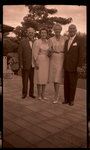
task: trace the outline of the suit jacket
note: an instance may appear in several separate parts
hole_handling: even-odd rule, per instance
[[[29,40],[28,38],[24,39],[26,38],[23,38],[20,43],[18,51],[19,55],[19,65],[21,66],[22,64],[23,68],[23,69],[28,70],[29,70],[32,64],[32,48],[30,47]]]
[[[83,58],[83,46],[82,39],[78,36],[76,34],[76,36],[73,41],[68,51],[68,42],[69,40],[66,41],[65,44],[64,50],[65,54],[64,61],[64,69],[67,71],[72,72],[77,71],[77,67],[81,67],[82,66]]]

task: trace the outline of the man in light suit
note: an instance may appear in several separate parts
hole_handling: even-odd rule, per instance
[[[22,90],[22,98],[25,98],[27,96],[28,84],[28,79],[30,80],[30,84],[29,95],[30,97],[35,98],[34,93],[34,80],[33,82],[34,78],[34,68],[32,66],[32,48],[34,40],[35,30],[33,28],[29,27],[27,30],[27,33],[28,37],[21,40],[18,51],[19,53],[19,57],[20,67],[22,71],[22,87],[23,85]]]
[[[65,43],[65,50],[64,48],[65,52],[64,65],[64,100],[63,104],[69,104],[71,107],[74,103],[74,100],[75,96],[76,88],[78,76],[78,71],[82,70],[81,69],[83,57],[83,48],[82,39],[77,34],[77,29],[75,25],[73,24],[72,23],[69,27],[68,32],[69,30],[69,36],[70,36],[68,40]]]

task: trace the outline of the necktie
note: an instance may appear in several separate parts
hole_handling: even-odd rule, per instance
[[[72,38],[70,38],[68,42],[68,51],[70,47],[72,42]]]
[[[33,44],[32,42],[33,41],[29,41],[30,45],[31,49]]]

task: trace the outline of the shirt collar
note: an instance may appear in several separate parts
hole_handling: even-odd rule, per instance
[[[76,34],[72,37],[69,38],[73,40],[76,36]]]
[[[28,38],[29,41],[32,42],[34,41],[34,39],[32,40]]]

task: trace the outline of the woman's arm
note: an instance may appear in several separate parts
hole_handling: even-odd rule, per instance
[[[53,53],[53,44],[51,39],[48,39],[48,43],[49,47],[48,54],[49,58]]]

